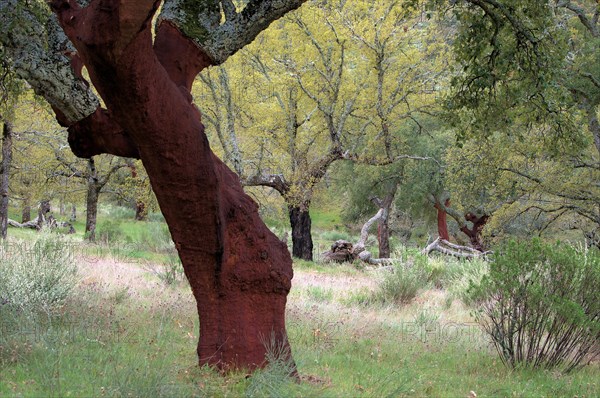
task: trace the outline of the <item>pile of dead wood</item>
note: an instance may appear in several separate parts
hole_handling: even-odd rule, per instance
[[[420,253],[427,255],[434,251],[447,255],[459,258],[474,258],[481,257],[492,253],[489,251],[480,251],[471,247],[454,244],[446,240],[438,238],[430,244],[425,247]]]

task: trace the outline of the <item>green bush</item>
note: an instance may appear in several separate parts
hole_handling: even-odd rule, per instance
[[[471,284],[478,284],[481,280],[488,272],[488,262],[480,258],[466,259],[459,259],[449,258],[447,260],[443,274],[439,283],[449,294],[449,299],[459,299],[466,304],[470,304],[469,288]]]
[[[146,223],[146,228],[142,233],[140,237],[140,243],[148,250],[160,253],[176,253],[175,247],[170,234],[168,227],[166,223]]]
[[[12,313],[29,316],[41,311],[48,313],[59,307],[69,295],[75,286],[77,268],[75,264],[71,249],[68,243],[53,236],[43,236],[32,244],[14,243],[0,247],[0,310],[3,314]]]
[[[551,245],[535,240],[525,243],[511,242],[502,247],[492,256],[488,275],[484,276],[479,283],[472,283],[468,294],[477,307],[476,317],[491,338],[503,362],[510,367],[558,368],[566,372],[570,371],[587,362],[597,355],[600,338],[600,257],[598,253],[561,244]]]
[[[112,219],[107,219],[98,224],[96,231],[96,241],[102,243],[108,244],[116,242],[125,242],[130,243],[130,238],[122,231],[120,222]]]
[[[374,294],[374,299],[379,302],[386,303],[406,304],[413,300],[416,296],[418,291],[426,287],[428,283],[429,275],[424,266],[426,262],[426,258],[417,256],[410,260],[394,265],[392,272],[385,273],[379,284],[378,289]]]

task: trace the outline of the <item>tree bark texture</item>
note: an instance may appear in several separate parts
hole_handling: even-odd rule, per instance
[[[86,66],[92,81],[109,109],[112,126],[119,126],[121,141],[110,140],[113,151],[139,155],[148,173],[150,181],[168,225],[196,300],[200,321],[200,337],[197,349],[200,364],[214,365],[224,370],[242,367],[251,369],[264,366],[268,340],[290,355],[284,320],[286,297],[291,287],[292,269],[290,256],[285,246],[260,220],[256,203],[243,192],[238,177],[211,152],[197,108],[191,103],[190,87],[194,76],[212,62],[201,50],[187,39],[168,20],[159,25],[153,45],[151,27],[152,17],[160,2],[148,0],[132,2],[95,1],[82,10],[72,1],[53,1],[53,6],[65,31],[77,49],[78,55]],[[91,153],[108,148],[92,142],[87,151]],[[94,121],[88,118],[86,130],[93,130]]]
[[[0,238],[6,239],[7,235],[8,219],[9,189],[9,182],[10,170],[12,159],[12,126],[8,121],[3,123],[2,148],[2,171],[0,182]]]
[[[24,204],[22,210],[21,222],[24,223],[25,223],[31,220],[31,206],[27,204]]]
[[[446,207],[450,206],[450,199],[446,199],[443,207],[437,200],[434,206],[437,211],[437,223],[438,235],[441,240],[448,241],[450,240],[448,231],[447,222],[447,214],[445,210]]]
[[[304,207],[298,206],[289,206],[289,215],[292,232],[292,255],[297,258],[309,261],[313,261],[313,244],[311,232],[311,218],[308,210],[308,206]]]
[[[87,192],[86,197],[86,220],[85,233],[89,242],[94,242],[96,237],[97,211],[99,195],[102,188],[99,184],[93,159],[91,158],[88,162]]]

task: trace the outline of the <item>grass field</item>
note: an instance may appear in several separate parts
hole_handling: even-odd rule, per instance
[[[3,322],[0,326],[0,397],[70,396],[143,397],[165,396],[282,397],[413,397],[503,397],[600,397],[600,369],[597,363],[567,375],[547,370],[510,370],[504,367],[486,337],[475,323],[456,292],[458,282],[444,289],[435,288],[433,282],[425,285],[411,302],[405,305],[374,302],[369,299],[378,288],[384,271],[346,264],[331,266],[301,261],[295,262],[295,274],[287,308],[288,332],[301,381],[297,382],[285,376],[289,369],[283,362],[250,375],[242,371],[223,376],[211,369],[198,367],[195,349],[198,337],[198,323],[194,301],[186,281],[177,273],[168,285],[164,276],[168,269],[158,264],[170,254],[161,238],[149,239],[139,251],[127,250],[144,241],[144,236],[158,236],[151,223],[125,223],[119,239],[130,243],[119,250],[100,245],[81,244],[81,236],[71,237],[77,250],[70,258],[78,265],[76,288],[60,309],[34,318],[18,318],[19,322]],[[427,265],[430,269],[447,267],[463,272],[470,266],[432,258]],[[26,233],[19,239],[12,237],[9,243],[21,242]],[[403,255],[414,255],[407,249]]]

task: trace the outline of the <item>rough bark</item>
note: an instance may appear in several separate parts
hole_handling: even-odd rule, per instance
[[[391,254],[390,243],[390,237],[389,218],[397,190],[398,186],[398,180],[395,179],[389,183],[388,191],[383,199],[377,198],[376,197],[371,199],[373,203],[383,210],[378,222],[378,231],[377,235],[379,246],[379,258],[389,258]]]
[[[22,210],[21,222],[24,223],[25,223],[31,220],[31,206],[27,204],[24,204]]]
[[[51,209],[50,201],[48,200],[42,200],[38,208],[38,215],[36,219],[37,221],[37,230],[41,230],[47,220],[46,219],[48,213],[50,213]]]
[[[238,178],[210,150],[199,113],[191,101],[191,96],[185,83],[201,69],[218,60],[210,59],[195,47],[180,46],[186,53],[175,58],[161,57],[188,40],[178,33],[163,38],[159,27],[153,49],[150,23],[159,1],[121,2],[118,6],[109,1],[95,1],[82,11],[74,2],[54,1],[53,5],[67,34],[74,44],[94,84],[111,113],[111,117],[133,143],[148,173],[153,188],[170,230],[198,305],[201,326],[198,352],[200,364],[213,364],[222,369],[241,367],[253,368],[265,365],[266,342],[271,340],[290,355],[284,320],[286,297],[290,289],[292,276],[291,259],[286,248],[259,219],[256,203],[242,191]],[[283,3],[277,2],[251,2],[245,10]],[[251,28],[271,21],[263,15],[260,23],[252,24]]]
[[[144,221],[146,218],[147,214],[146,205],[143,201],[139,200],[137,202],[136,200],[135,213],[135,220],[138,221]]]
[[[1,166],[2,172],[0,180],[0,238],[6,239],[7,235],[8,217],[9,191],[9,175],[12,159],[12,125],[5,120],[3,124],[2,147],[2,162]]]
[[[87,238],[90,242],[94,242],[96,237],[96,231],[97,211],[99,195],[102,188],[99,183],[98,177],[93,158],[90,158],[88,162],[87,187],[86,198],[86,218],[85,233]]]
[[[294,206],[290,206],[288,209],[292,233],[292,255],[297,258],[309,261],[313,261],[313,244],[311,232],[311,220],[308,207]]]

